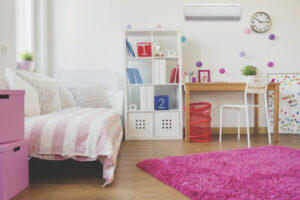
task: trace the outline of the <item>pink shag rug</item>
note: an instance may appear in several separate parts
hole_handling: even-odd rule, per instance
[[[174,188],[193,200],[206,200],[227,199],[250,200],[300,200],[300,150],[279,146],[266,146],[264,147],[252,148],[213,152],[180,156],[173,156],[160,159],[150,159],[141,161],[136,166],[170,186]]]

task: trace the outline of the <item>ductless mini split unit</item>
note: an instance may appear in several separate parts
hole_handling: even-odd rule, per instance
[[[186,3],[185,6],[184,11],[186,20],[187,19],[240,19],[241,15],[241,8],[240,4],[196,4]]]

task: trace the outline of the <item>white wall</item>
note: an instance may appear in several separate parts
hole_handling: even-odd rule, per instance
[[[51,76],[61,69],[78,68],[93,68],[112,69],[116,71],[122,71],[122,32],[126,25],[130,24],[135,28],[156,27],[159,23],[165,28],[177,28],[182,30],[188,41],[183,44],[183,63],[184,71],[196,71],[195,62],[200,60],[205,64],[202,68],[211,70],[212,81],[237,81],[241,79],[240,68],[248,63],[257,66],[261,75],[264,76],[268,73],[283,72],[299,72],[300,44],[300,11],[300,0],[237,0],[233,1],[225,0],[212,1],[160,0],[50,0],[48,6],[48,18],[49,22],[48,31],[48,62]],[[185,2],[210,3],[241,3],[242,9],[242,15],[241,20],[237,21],[207,20],[189,21],[184,20],[183,6]],[[242,103],[242,93],[204,93],[193,96],[191,100],[196,101],[207,100],[213,104],[213,126],[218,126],[219,118],[219,105],[225,103]],[[272,24],[271,30],[265,34],[252,33],[248,35],[243,32],[249,25],[251,15],[257,11],[265,11],[271,16]],[[226,126],[235,126],[236,118],[230,117],[234,113],[230,112],[225,116]],[[274,33],[277,38],[273,41],[268,40],[268,33]],[[224,67],[227,71],[225,75],[220,75],[218,71],[219,67]],[[247,55],[244,59],[237,56],[241,50],[245,51]],[[275,63],[275,67],[271,69],[265,64],[271,60]]]
[[[0,0],[0,67],[7,66],[15,66],[16,64],[16,37],[15,10],[15,1],[13,0]]]

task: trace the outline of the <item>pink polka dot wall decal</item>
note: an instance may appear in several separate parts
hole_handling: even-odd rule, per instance
[[[227,71],[223,68],[220,68],[219,71],[220,74],[223,74]]]
[[[244,33],[249,34],[251,33],[251,30],[248,28],[247,27],[244,31]]]
[[[160,28],[158,29],[162,28],[162,25],[159,24],[158,26],[157,24],[157,28]]]
[[[270,68],[274,66],[274,63],[271,61],[267,63],[268,67]]]

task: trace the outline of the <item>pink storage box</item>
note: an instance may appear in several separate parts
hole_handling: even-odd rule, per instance
[[[22,140],[24,139],[24,96],[25,92],[22,90],[0,90],[0,143],[4,143],[13,141]]]
[[[22,140],[20,141],[12,142],[10,143],[0,144],[0,200],[8,200],[27,187],[29,183],[28,180],[29,173],[28,170],[28,140]]]

